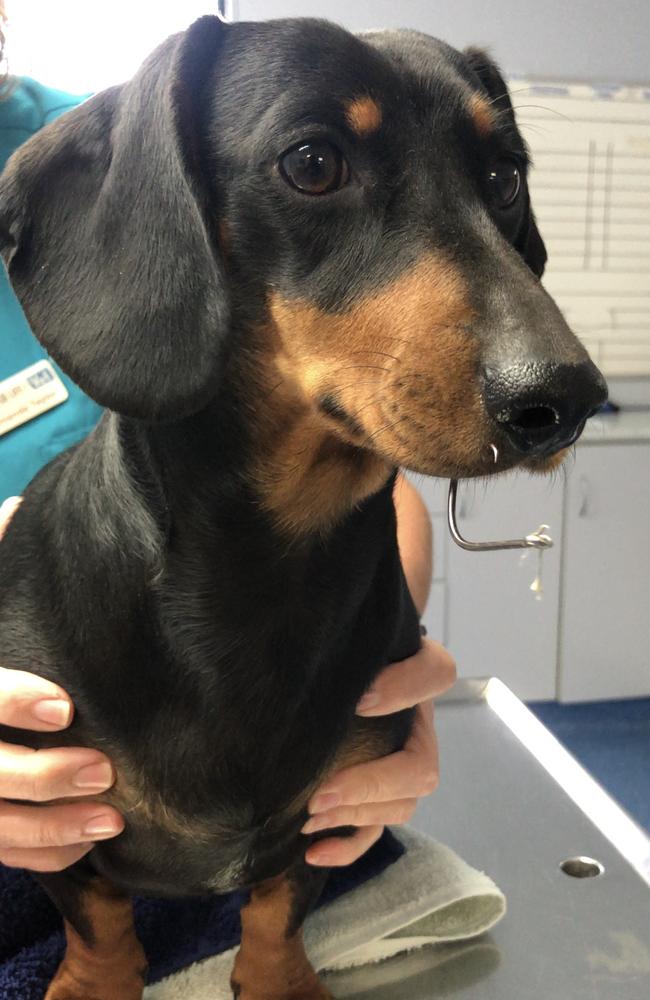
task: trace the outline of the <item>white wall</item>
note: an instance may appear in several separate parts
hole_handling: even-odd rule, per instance
[[[472,44],[487,45],[508,74],[615,82],[650,83],[650,0],[397,0],[261,0],[234,0],[233,7],[238,20],[290,16],[325,16],[355,30],[373,27],[411,27],[420,29],[443,39],[456,47]]]
[[[301,15],[327,17],[355,30],[371,27],[401,26],[418,28],[442,38],[459,48],[473,43],[490,47],[507,74],[621,82],[650,83],[650,0],[430,0],[224,0],[229,14],[239,20]],[[114,0],[110,3],[88,0],[7,0],[10,28],[8,53],[12,70],[72,92],[85,93],[127,79],[151,49],[169,34],[185,27],[200,14],[216,12],[219,0]]]
[[[217,0],[112,0],[108,3],[86,0],[5,0],[9,19],[7,54],[10,71],[15,74],[30,76],[46,84],[71,93],[84,94],[121,82],[132,76],[146,56],[169,35],[185,28],[201,14],[216,12]]]

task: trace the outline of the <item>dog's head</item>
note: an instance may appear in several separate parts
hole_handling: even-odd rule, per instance
[[[102,93],[45,129],[14,156],[0,184],[0,232],[11,278],[34,330],[50,353],[93,398],[114,410],[148,420],[177,419],[204,406],[219,390],[221,373],[239,351],[254,357],[269,386],[277,379],[331,440],[419,471],[440,476],[478,476],[519,464],[544,465],[578,436],[588,415],[605,399],[605,383],[540,283],[546,255],[533,215],[526,184],[527,154],[502,77],[483,52],[458,52],[431,38],[408,30],[355,36],[323,21],[299,20],[229,25],[207,16],[157,49],[131,83]]]

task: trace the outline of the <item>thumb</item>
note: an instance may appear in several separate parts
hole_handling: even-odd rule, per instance
[[[0,506],[0,539],[2,538],[8,525],[16,510],[22,502],[22,497],[13,496],[7,499]]]

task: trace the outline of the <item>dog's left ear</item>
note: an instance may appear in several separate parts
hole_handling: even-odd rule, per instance
[[[467,62],[487,94],[493,107],[509,116],[516,125],[515,117],[507,86],[498,68],[485,51],[477,48],[467,48],[463,54]],[[526,224],[518,235],[515,246],[529,267],[537,277],[542,277],[547,259],[546,249],[536,224],[535,216],[529,201]]]
[[[200,19],[187,32],[171,37],[150,57],[130,83],[102,92],[42,130],[13,156],[0,182],[0,245],[14,287],[36,336],[62,368],[97,402],[119,412],[148,420],[177,418],[200,408],[214,392],[229,337],[229,305],[226,278],[215,235],[216,220],[202,167],[200,122],[207,82],[229,26],[211,16]]]

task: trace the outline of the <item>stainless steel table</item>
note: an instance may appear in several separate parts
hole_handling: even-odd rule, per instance
[[[468,863],[487,872],[507,895],[509,913],[493,932],[469,944],[429,948],[413,956],[398,957],[382,965],[328,977],[335,996],[352,1000],[427,1000],[440,997],[477,1000],[648,1000],[650,996],[650,840],[578,765],[500,681],[461,681],[437,708],[436,722],[441,750],[441,787],[419,810],[413,825],[455,849]],[[572,877],[561,869],[563,861],[583,856],[596,860],[605,870],[594,877]]]

